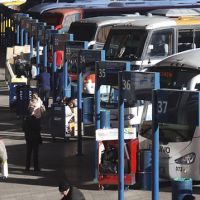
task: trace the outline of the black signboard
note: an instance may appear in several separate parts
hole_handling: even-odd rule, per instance
[[[174,124],[185,125],[190,125],[190,127],[195,124],[198,125],[198,112],[199,96],[199,92],[192,91],[174,90],[170,90],[165,89],[161,90],[157,90],[156,93],[156,103],[157,101],[156,110],[156,118],[158,123]]]
[[[22,17],[20,20],[20,24],[21,28],[26,29],[26,24],[27,24],[30,19],[31,21],[31,18],[27,17]]]
[[[118,72],[121,71],[130,71],[130,63],[126,62],[110,61],[103,61],[99,62],[96,62],[96,66],[95,72],[96,70],[97,84],[100,85],[106,85],[117,86],[118,84]]]
[[[58,33],[58,30],[45,29],[45,31],[44,35],[41,36],[41,42],[44,43],[49,43],[50,44],[52,40],[52,37],[53,35]]]
[[[78,61],[80,50],[81,49],[77,49],[73,48],[74,49],[70,49],[70,52],[66,53],[66,58],[65,58],[68,63],[68,67],[70,70],[70,71],[74,73],[74,72],[76,73],[77,71]]]
[[[49,25],[45,26],[42,27],[42,28],[38,30],[38,34],[40,37],[41,44],[43,44],[43,45],[47,43],[45,36],[48,30],[49,31],[55,31],[51,28],[53,27]],[[56,34],[58,32],[56,29]]]
[[[38,37],[37,36],[38,25],[39,26],[44,26],[44,23],[42,22],[35,22],[37,23],[32,23],[31,26],[31,32],[30,32],[32,36]]]
[[[102,60],[102,56],[103,56],[102,50],[81,50],[80,53],[80,64],[84,64],[97,61],[101,61]]]
[[[52,45],[54,46],[54,50],[63,50],[64,52],[65,47],[65,43],[68,39],[69,41],[71,36],[70,34],[64,34],[56,33],[58,34],[54,34],[52,38]]]
[[[39,21],[36,19],[28,19],[26,22],[28,23],[24,23],[24,27],[30,34],[31,30],[31,25],[32,23],[36,23]]]
[[[95,71],[95,62],[98,61],[104,61],[105,59],[105,51],[103,50],[95,50],[89,49],[91,50],[80,50],[79,61],[79,68],[84,72],[85,72],[87,67],[91,69],[89,70]]]
[[[82,49],[86,49],[87,47],[87,42],[83,41],[67,41],[65,44],[65,58],[66,60],[64,61],[68,61],[71,60],[72,57],[76,57],[72,55],[76,54],[77,58],[76,59],[78,58],[78,53],[77,55],[78,50]]]
[[[137,100],[148,100],[148,101],[152,100],[152,90],[155,89],[159,89],[160,87],[160,78],[159,73],[147,72],[121,72],[122,74],[122,78],[121,82],[122,86],[122,94],[124,99],[130,104],[135,104],[133,103]]]
[[[23,17],[29,17],[29,15],[24,13],[14,13],[12,16],[12,17],[15,22],[15,23],[19,24],[20,23],[20,19]]]

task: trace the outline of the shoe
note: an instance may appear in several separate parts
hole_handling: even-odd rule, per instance
[[[41,171],[41,169],[39,168],[34,168],[34,171],[37,172]]]

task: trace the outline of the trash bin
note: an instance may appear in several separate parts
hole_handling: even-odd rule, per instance
[[[106,128],[110,128],[110,110],[101,110],[100,113],[100,128],[102,129]]]
[[[94,109],[93,110],[94,102],[94,98],[92,97],[86,97],[84,98],[83,99],[83,124],[91,124],[93,123],[93,119]]]
[[[142,149],[144,150],[140,150],[138,154],[138,170],[137,175],[138,181],[137,181],[140,188],[144,190],[151,190],[152,186],[152,154],[151,150],[147,149]]]
[[[188,178],[177,178],[173,180],[172,181],[172,200],[184,200],[184,197],[187,195],[191,195],[192,197],[192,179]]]

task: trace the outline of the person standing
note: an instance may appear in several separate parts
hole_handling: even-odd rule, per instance
[[[45,108],[41,100],[37,94],[38,93],[34,93],[32,96],[32,100],[31,98],[28,108],[30,114],[26,117],[23,123],[23,129],[25,133],[26,147],[26,166],[25,170],[28,171],[30,170],[31,160],[31,156],[33,152],[33,155],[34,171],[40,171],[39,164],[39,146],[42,142],[41,133],[40,134],[41,129],[40,124],[40,119],[42,115],[42,111],[43,113],[45,110]]]
[[[6,148],[4,143],[2,139],[0,139],[0,160],[1,174],[3,178],[7,178],[8,176],[8,167],[7,158],[8,160]]]
[[[43,101],[45,106],[46,110],[48,109],[49,100],[51,87],[50,86],[50,75],[47,71],[47,68],[46,67],[41,69],[41,74],[38,75],[39,87],[39,92],[41,100]]]

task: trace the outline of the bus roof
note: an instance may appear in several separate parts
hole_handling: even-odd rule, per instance
[[[135,14],[137,15],[129,15],[125,16],[127,15],[111,16],[104,16],[92,17],[83,19],[79,22],[73,22],[76,23],[94,23],[100,26],[105,25],[112,24],[123,23],[127,23],[127,22],[142,18],[144,17],[139,15]]]
[[[170,66],[174,67],[191,68],[200,70],[200,65],[199,61],[200,53],[200,48],[196,48],[198,49],[193,49],[181,52],[170,56],[164,59],[158,63],[154,66],[151,66],[155,68],[156,66],[160,67],[164,66],[162,67]]]
[[[162,16],[173,17],[188,16],[198,16],[200,15],[200,11],[198,9],[190,8],[173,8],[171,9],[158,9],[150,11],[151,14],[156,15]]]
[[[139,27],[143,29],[154,29],[160,27],[172,26],[176,25],[176,22],[172,19],[166,17],[158,16],[144,16],[143,14],[143,18],[135,19],[134,21],[126,23],[127,24],[122,25],[118,25],[114,28],[118,29],[129,28],[134,28]]]
[[[88,2],[82,3],[84,2],[80,3],[82,2],[74,3],[42,3],[37,5],[33,7],[28,10],[30,12],[35,12],[42,13],[49,10],[54,9],[56,9],[61,8],[59,9],[66,8],[74,8],[81,7],[79,8],[84,7],[82,8],[87,7],[101,7],[106,6],[107,8],[107,2],[106,4],[105,0],[104,1],[100,1],[100,3],[89,2],[88,4]]]
[[[48,13],[53,14],[62,14],[63,16],[67,14],[67,15],[70,14],[80,12],[78,13],[82,12],[83,9],[81,8],[74,8],[68,7],[70,8],[66,8],[60,9],[60,8],[49,10],[43,13],[44,16],[46,13],[50,14]]]
[[[127,24],[122,25],[118,25],[113,28],[116,29],[125,29],[123,28],[129,29],[136,28],[149,29],[153,29],[165,27],[170,27],[178,25],[200,25],[200,16],[194,16],[184,17],[186,16],[175,18],[170,18],[163,16],[150,15],[145,17],[142,19],[141,17],[139,20],[135,19],[134,21],[126,23]]]

